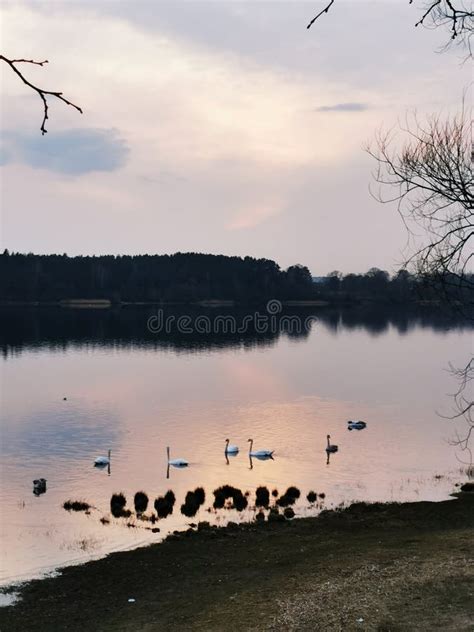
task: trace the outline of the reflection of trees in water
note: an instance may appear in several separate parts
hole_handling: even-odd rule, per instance
[[[321,311],[318,315],[318,322],[331,331],[335,333],[345,330],[363,330],[375,336],[384,333],[391,327],[402,335],[417,327],[431,329],[438,332],[443,332],[454,329],[460,330],[473,328],[473,322],[461,316],[457,317],[441,309],[431,310],[421,308],[407,309],[387,309],[372,307],[362,307],[336,310],[329,310]]]
[[[165,307],[166,313],[178,319],[180,315],[187,315],[192,319],[206,317],[212,322],[216,317],[231,316],[236,319],[237,327],[233,332],[219,330],[214,333],[180,333],[176,327],[156,333],[149,332],[147,322],[153,311],[149,308],[130,308],[98,310],[48,308],[0,309],[0,344],[4,356],[26,349],[46,347],[56,350],[64,350],[72,346],[107,346],[170,349],[176,352],[189,353],[230,348],[240,348],[247,349],[271,346],[282,336],[296,340],[305,340],[313,328],[322,327],[336,334],[341,331],[361,330],[377,336],[392,328],[403,335],[415,327],[429,328],[435,331],[472,328],[474,321],[455,316],[439,309],[383,309],[371,306],[367,307],[339,309],[291,308],[268,318],[266,330],[249,320],[244,328],[239,329],[245,318],[255,313],[255,309],[219,309]],[[265,310],[261,308],[260,313],[265,316]],[[300,326],[295,325],[299,319]]]
[[[454,315],[448,311],[440,308],[393,308],[382,308],[374,306],[363,307],[340,309],[330,309],[322,310],[317,314],[318,324],[323,325],[327,330],[337,333],[343,330],[362,330],[374,335],[382,334],[390,328],[395,329],[401,336],[416,328],[425,328],[440,332],[456,329],[461,331],[465,329],[469,330],[474,327],[473,321],[463,315]]]
[[[172,323],[156,332],[148,330],[148,320],[157,311],[150,308],[130,308],[98,310],[47,308],[6,309],[0,310],[0,342],[4,356],[20,351],[24,348],[47,347],[58,350],[74,346],[108,346],[171,349],[177,352],[189,353],[227,348],[249,348],[272,346],[282,334],[293,339],[305,339],[309,334],[311,319],[306,324],[305,319],[311,316],[310,312],[293,313],[293,320],[288,320],[288,314],[269,315],[264,308],[235,309],[178,308],[167,306],[163,310]],[[191,321],[191,333],[180,331],[177,323],[180,316],[187,316]],[[217,319],[230,316],[235,322],[235,327],[225,329],[219,324],[214,325]],[[202,320],[210,324],[209,330],[199,333],[192,326],[199,319],[202,332]],[[266,320],[255,322],[254,315],[256,311]],[[295,326],[295,318],[301,321],[300,326]]]
[[[466,427],[465,431],[461,436],[457,430],[455,432],[455,438],[451,440],[452,445],[459,447],[462,452],[466,454],[466,458],[461,458],[457,457],[460,462],[468,466],[466,471],[469,477],[474,476],[473,459],[473,453],[471,445],[471,440],[474,430],[474,402],[472,398],[472,384],[474,381],[474,360],[472,356],[465,366],[457,368],[450,365],[450,372],[457,382],[457,390],[452,394],[453,402],[452,412],[448,415],[441,415],[441,417],[455,421],[464,420]]]

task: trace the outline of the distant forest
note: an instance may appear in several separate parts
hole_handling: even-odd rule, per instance
[[[399,303],[413,303],[421,299],[442,300],[446,298],[445,287],[423,281],[403,270],[391,276],[384,270],[372,268],[365,274],[343,274],[334,272],[314,280],[306,266],[295,265],[283,270],[273,260],[193,253],[177,253],[172,255],[92,256],[42,255],[10,253],[6,249],[0,256],[0,298],[1,302],[57,302],[63,300],[104,299],[116,304],[130,302],[156,303],[161,302],[191,303],[202,301],[233,301],[237,303],[256,303],[274,299],[285,301],[319,300],[337,304],[348,304],[366,302]]]
[[[71,299],[108,299],[114,303],[127,302],[195,302],[205,300],[230,300],[240,302],[253,302],[267,299],[305,299],[314,297],[314,286],[310,272],[306,267],[296,265],[283,270],[272,260],[192,253],[178,253],[171,255],[162,255],[71,257],[60,255],[9,254],[6,250],[0,257],[0,298],[4,301],[55,301]]]

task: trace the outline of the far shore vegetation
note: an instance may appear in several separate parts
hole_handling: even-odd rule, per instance
[[[368,302],[384,304],[421,304],[436,305],[455,300],[458,304],[473,305],[474,291],[466,287],[461,291],[452,283],[452,292],[446,293],[446,278],[439,279],[435,276],[417,276],[402,268],[393,274],[374,267],[363,274],[332,272],[322,277],[313,277],[307,267],[297,264],[284,270],[273,260],[195,253],[177,253],[172,255],[94,256],[41,255],[14,253],[5,250],[0,256],[0,304],[48,304],[79,308],[105,308],[122,304],[196,304],[208,307],[231,307],[235,305],[260,303],[273,299],[279,300],[289,305],[321,306],[328,305],[350,305]]]

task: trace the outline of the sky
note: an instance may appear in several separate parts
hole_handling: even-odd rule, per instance
[[[315,277],[334,270],[362,272],[374,266],[395,271],[403,260],[407,234],[394,205],[381,205],[369,193],[375,162],[364,149],[379,129],[391,129],[415,109],[421,116],[433,112],[446,113],[458,108],[471,70],[455,52],[437,53],[447,34],[414,26],[422,5],[403,0],[339,1],[308,31],[306,25],[324,2],[272,2],[124,1],[6,2],[1,5],[2,53],[9,57],[50,61],[42,67],[23,64],[21,69],[30,80],[45,89],[58,90],[84,110],[82,114],[51,97],[47,136],[41,136],[42,106],[39,96],[24,86],[6,65],[1,63],[1,248],[19,252],[83,254],[119,254],[201,252],[272,258],[283,267],[298,263],[308,266]]]

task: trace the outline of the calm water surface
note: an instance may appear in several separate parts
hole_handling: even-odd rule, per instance
[[[252,518],[254,511],[207,511],[213,500],[212,490],[226,482],[252,494],[259,484],[283,491],[290,485],[297,485],[303,493],[295,508],[299,516],[355,500],[437,500],[446,498],[463,475],[460,455],[450,443],[456,430],[453,422],[442,419],[436,411],[449,412],[455,384],[446,370],[450,362],[461,366],[472,345],[472,328],[433,315],[321,312],[307,335],[268,334],[224,335],[152,335],[146,329],[149,311],[128,308],[119,312],[9,310],[0,314],[2,359],[1,583],[37,576],[52,568],[157,540],[167,533],[203,519],[213,522]],[[133,494],[143,489],[152,501],[171,488],[178,499],[172,516],[158,522],[160,533],[152,533],[147,522],[112,518],[108,525],[99,520],[110,515],[110,495],[122,491],[133,509]],[[194,519],[185,518],[179,510],[187,491],[199,485],[206,489],[206,502]],[[255,448],[275,449],[274,461],[249,463],[247,438],[255,438]],[[66,512],[61,505],[68,499],[84,499],[94,506],[90,515]],[[166,448],[169,444],[173,456],[188,459],[189,468],[167,472]],[[94,457],[107,454],[112,449],[111,473],[93,467]],[[241,447],[240,454],[226,462],[223,449],[226,436]],[[310,507],[304,498],[309,490],[326,493],[318,508]],[[32,479],[47,478],[47,492],[37,497],[32,494]],[[326,463],[325,443],[328,432],[340,450]],[[366,430],[348,432],[345,423],[352,418],[366,420]]]

